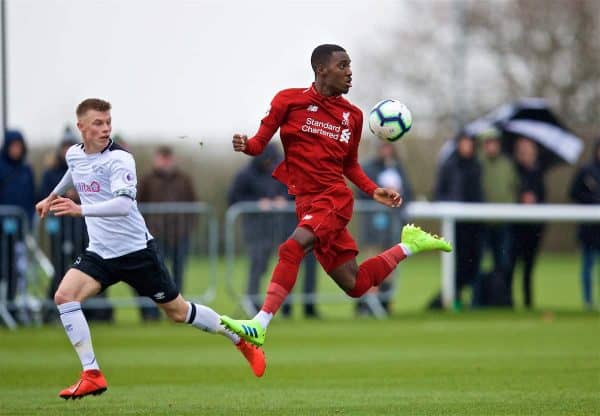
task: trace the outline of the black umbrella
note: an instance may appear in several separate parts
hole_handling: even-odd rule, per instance
[[[526,137],[536,142],[540,149],[540,162],[543,168],[548,168],[560,163],[576,163],[583,149],[583,143],[581,139],[573,134],[553,113],[545,100],[537,98],[527,98],[502,106],[485,116],[466,125],[464,129],[465,133],[471,136],[475,136],[493,126],[498,128],[503,134],[503,150],[511,155],[515,140],[519,137]]]

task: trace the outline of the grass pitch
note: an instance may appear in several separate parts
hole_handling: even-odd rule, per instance
[[[9,415],[318,415],[593,415],[600,409],[600,371],[598,318],[597,314],[478,312],[470,314],[423,314],[378,321],[368,319],[307,321],[275,321],[270,328],[266,345],[268,368],[263,379],[256,379],[239,354],[224,338],[168,323],[141,325],[130,323],[92,326],[95,347],[110,388],[101,396],[66,402],[56,396],[59,390],[75,381],[80,368],[75,355],[60,327],[30,328],[14,332],[2,332],[0,347],[0,414]]]
[[[0,328],[0,415],[301,415],[589,415],[600,414],[600,315],[596,312],[582,313],[578,281],[578,258],[572,255],[550,255],[542,257],[536,270],[535,289],[536,311],[488,311],[423,313],[423,305],[439,287],[439,266],[437,257],[414,257],[402,269],[392,319],[382,321],[366,318],[354,318],[351,301],[318,306],[326,319],[311,322],[299,318],[299,307],[291,320],[276,319],[270,327],[265,346],[269,366],[264,378],[256,379],[239,353],[222,337],[208,335],[189,327],[166,323],[140,324],[136,309],[118,309],[116,325],[91,324],[96,354],[109,383],[109,390],[101,396],[68,402],[58,398],[58,391],[76,381],[81,366],[60,325],[21,329],[13,332]],[[218,296],[212,305],[220,312],[240,315],[220,284]],[[199,294],[202,282],[190,277],[206,275],[205,265],[193,263],[188,274],[188,291]],[[321,278],[318,289],[329,294],[336,290],[330,281]],[[132,294],[126,286],[116,286],[110,296],[124,296]],[[237,267],[243,273],[244,263]]]

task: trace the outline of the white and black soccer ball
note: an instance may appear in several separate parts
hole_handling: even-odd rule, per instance
[[[380,139],[389,142],[394,142],[402,138],[410,129],[412,125],[412,115],[408,107],[399,101],[394,99],[386,99],[377,103],[370,112],[368,120],[369,127],[372,133]]]

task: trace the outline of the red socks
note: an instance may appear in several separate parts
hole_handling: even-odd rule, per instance
[[[288,239],[279,246],[279,260],[273,272],[271,280],[268,287],[262,310],[269,313],[275,314],[291,291],[296,281],[299,268],[305,253],[303,248],[296,240]]]
[[[279,260],[274,270],[262,308],[264,312],[275,314],[283,303],[295,284],[300,264],[305,254],[301,245],[293,239],[288,239],[279,246]],[[392,272],[399,262],[407,257],[400,245],[396,245],[391,248],[363,262],[359,267],[354,288],[347,293],[352,297],[360,297],[372,287],[377,286]]]
[[[407,257],[403,250],[399,245],[396,245],[374,257],[368,259],[360,264],[356,278],[355,286],[351,291],[347,292],[349,296],[357,298],[360,297],[372,287],[380,285],[387,276],[392,272],[399,262]]]

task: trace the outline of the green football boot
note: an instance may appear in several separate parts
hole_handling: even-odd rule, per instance
[[[236,320],[227,316],[223,315],[220,318],[222,324],[228,329],[238,335],[245,340],[259,347],[262,346],[265,340],[266,331],[256,319],[248,320]]]
[[[420,252],[427,251],[439,250],[447,252],[451,252],[453,248],[451,245],[442,238],[431,234],[412,224],[407,224],[402,228],[401,243],[409,249],[413,255]]]

